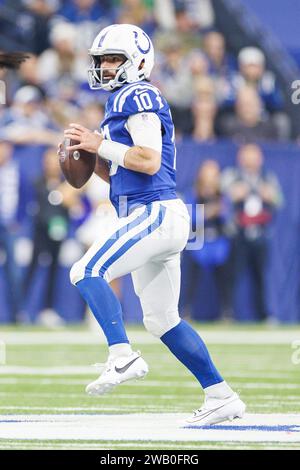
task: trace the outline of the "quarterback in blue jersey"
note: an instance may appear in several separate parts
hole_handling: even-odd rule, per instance
[[[131,272],[135,291],[141,302],[145,328],[163,342],[175,356],[200,381],[205,397],[204,404],[186,421],[203,425],[212,424],[243,416],[246,406],[224,380],[214,365],[205,345],[196,331],[178,315],[178,304],[180,285],[180,254],[188,240],[190,228],[189,214],[183,202],[177,197],[175,189],[176,157],[173,122],[168,104],[158,89],[148,81],[154,64],[154,52],[151,40],[141,29],[133,25],[110,25],[99,33],[89,51],[92,61],[89,71],[89,84],[92,89],[104,89],[110,91],[100,132],[90,130],[74,122],[65,132],[65,136],[80,142],[69,149],[83,149],[98,154],[95,172],[110,184],[110,198],[119,216],[114,230],[104,227],[98,238],[83,257],[73,265],[70,275],[72,284],[76,285],[106,335],[110,355],[99,378],[87,386],[86,390],[89,395],[102,395],[123,382],[145,376],[148,371],[148,365],[138,352],[133,351],[125,330],[120,303],[109,285],[112,280]]]

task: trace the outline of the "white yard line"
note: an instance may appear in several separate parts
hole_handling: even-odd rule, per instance
[[[146,398],[157,398],[153,393],[147,393],[143,392],[138,394],[128,393],[118,393],[118,399],[135,400],[143,400]],[[282,399],[277,395],[260,394],[254,398],[247,397],[247,402],[252,401],[255,405],[259,401],[274,401],[274,406],[278,406],[278,401]],[[55,399],[62,398],[70,399],[71,398],[81,399],[86,397],[83,386],[82,391],[77,393],[67,393],[69,392],[61,393],[55,392],[55,398]],[[47,392],[35,392],[28,391],[22,392],[22,396],[37,398],[53,398],[54,394]],[[284,396],[287,406],[289,406],[288,400],[293,400],[293,405],[300,405],[300,394],[298,395],[286,395]],[[14,397],[20,398],[20,392],[0,392],[0,398],[16,398]],[[159,400],[178,400],[178,394],[159,394]],[[115,396],[110,394],[101,396],[101,400],[106,401],[115,400]],[[187,395],[186,397],[180,397],[180,403],[190,403],[191,395]],[[267,404],[264,406],[268,407],[273,404]],[[97,398],[91,398],[91,400],[97,400]],[[123,406],[126,407],[127,403]]]
[[[80,413],[81,412],[85,414],[91,414],[94,412],[100,413],[111,411],[115,412],[122,411],[122,405],[114,406],[106,405],[103,411],[103,403],[99,403],[98,406],[74,407],[63,407],[41,406],[0,406],[0,410],[22,410],[30,412],[31,411],[36,411],[40,410],[46,412],[52,411],[53,412],[76,412]],[[138,409],[137,408],[136,404],[132,405],[127,405],[127,404],[123,406],[125,410],[128,408],[134,410]],[[143,406],[144,409],[149,410],[153,408],[157,408],[157,405],[151,405],[149,406]],[[32,417],[36,416],[34,413]]]
[[[145,398],[149,398],[153,399],[156,396],[152,393],[147,393],[143,392],[143,394],[131,393],[118,393],[118,399],[135,400],[145,400]],[[55,392],[55,398],[64,398],[69,399],[74,398],[79,399],[86,398],[86,396],[83,387],[82,391],[78,393],[59,393]],[[53,393],[45,392],[26,392],[26,398],[30,397],[35,398],[53,398]],[[259,400],[276,401],[276,406],[278,406],[278,395],[269,395],[259,394]],[[20,392],[0,392],[0,398],[20,398]],[[293,404],[296,405],[300,404],[300,395],[286,395],[285,400],[289,401],[293,401]],[[160,394],[159,397],[160,400],[174,400],[178,399],[178,395],[172,394]],[[108,401],[115,399],[112,395],[105,395],[101,397],[101,400]],[[180,403],[190,403],[191,398],[192,397],[188,396],[180,399]],[[255,399],[253,399],[256,406],[262,406],[255,403]],[[272,402],[271,404],[266,404],[266,406],[272,406]],[[247,402],[249,402],[249,398],[247,398]]]
[[[214,331],[206,331],[199,326],[197,330],[206,342],[211,344],[290,344],[296,340],[300,340],[300,328],[285,330],[280,330],[254,331],[248,330]],[[66,331],[44,332],[0,332],[0,339],[9,345],[29,345],[62,344],[76,344],[89,345],[106,344],[102,331],[92,332],[85,331],[79,332],[70,332]],[[134,343],[145,344],[160,344],[159,340],[155,338],[145,331],[132,331],[128,328],[129,339]]]
[[[34,449],[38,450],[67,449],[78,449],[82,450],[86,449],[105,450],[112,450],[112,443],[96,442],[74,442],[70,441],[63,443],[44,443],[43,441],[27,442],[23,440],[17,440],[13,442],[0,441],[0,449]],[[220,442],[216,443],[196,443],[180,443],[180,450],[196,450],[203,449],[207,450],[214,449],[253,449],[257,448],[256,443],[230,443],[224,444]],[[124,442],[113,444],[114,448],[119,449],[131,448],[149,449],[154,448],[154,444],[156,449],[171,449],[178,450],[178,444],[175,442],[159,442],[159,444],[134,441],[135,442]],[[299,448],[297,443],[291,443],[287,444],[283,443],[259,443],[259,446],[263,446],[263,450],[293,449],[297,449]]]
[[[46,379],[40,377],[35,379],[33,378],[27,378],[26,374],[14,373],[12,375],[19,375],[12,377],[1,377],[1,369],[0,367],[0,384],[38,384],[42,385],[55,384],[81,384],[86,382],[86,379],[73,379],[72,376],[77,375],[76,372],[73,374],[64,374],[67,375],[65,380],[53,377]],[[258,380],[262,378],[266,379],[284,381],[288,382],[293,380],[295,377],[295,372],[290,372],[292,373],[284,375],[278,374],[262,374],[258,373],[248,374],[243,374],[237,373],[233,374],[227,373],[227,380],[230,376],[230,383],[242,378],[245,379],[254,379]],[[174,378],[174,380],[178,380],[178,374],[171,373],[167,374],[164,370],[161,377]],[[4,371],[2,374],[5,375],[11,375],[11,374]],[[155,369],[156,375],[159,375],[156,368]],[[86,375],[92,375],[89,371]],[[278,384],[274,381],[274,387]],[[189,380],[188,376],[185,380]]]
[[[184,421],[188,415],[180,413],[143,413],[138,414],[110,415],[106,414],[98,415],[0,415],[0,439],[35,439],[39,441],[48,440],[84,440],[99,441],[103,440],[118,441],[193,441],[197,442],[206,441],[215,442],[219,441],[244,442],[283,442],[287,443],[300,442],[300,414],[249,414],[237,422],[227,423],[223,425],[196,429],[190,427],[186,428]]]
[[[73,366],[59,367],[37,367],[15,366],[2,366],[0,369],[0,375],[23,375],[46,376],[53,375],[57,376],[80,375],[87,375],[88,377],[92,377],[96,374],[92,367]],[[246,389],[299,389],[300,386],[298,382],[285,382],[281,384],[276,383],[276,384],[268,382],[240,382],[233,380],[231,380],[235,387],[240,387]],[[178,386],[178,380],[173,381],[160,379],[161,380],[152,380],[146,378],[142,380],[128,382],[124,385],[132,387],[139,387],[143,386],[148,387],[171,387]],[[186,378],[184,382],[184,387],[189,388],[199,388],[199,385],[196,381]]]

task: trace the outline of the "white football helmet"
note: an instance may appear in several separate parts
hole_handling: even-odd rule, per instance
[[[91,89],[104,89],[110,91],[122,86],[125,83],[131,83],[150,78],[149,77],[154,64],[154,51],[152,43],[147,34],[140,28],[136,26],[128,24],[114,24],[103,29],[96,37],[89,52],[92,60],[91,66],[88,70],[88,76],[89,84]],[[124,61],[117,69],[116,76],[112,79],[103,78],[103,71],[106,70],[101,68],[101,56],[110,54],[116,54],[124,56]]]

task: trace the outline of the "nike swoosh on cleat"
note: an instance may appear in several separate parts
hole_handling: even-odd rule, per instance
[[[126,372],[129,367],[138,359],[139,359],[140,356],[139,356],[135,358],[124,366],[120,368],[119,368],[115,366],[115,370],[116,372],[121,374],[122,373]]]
[[[208,411],[203,415],[200,416],[198,420],[199,421],[200,421],[205,418],[209,416],[211,414],[221,409],[228,404],[224,404],[219,407]],[[231,400],[233,401],[229,402],[230,403],[234,402],[235,401],[237,400]]]

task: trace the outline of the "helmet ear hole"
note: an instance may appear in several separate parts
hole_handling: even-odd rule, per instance
[[[144,67],[145,61],[145,59],[142,59],[139,65],[138,70],[140,70]]]

